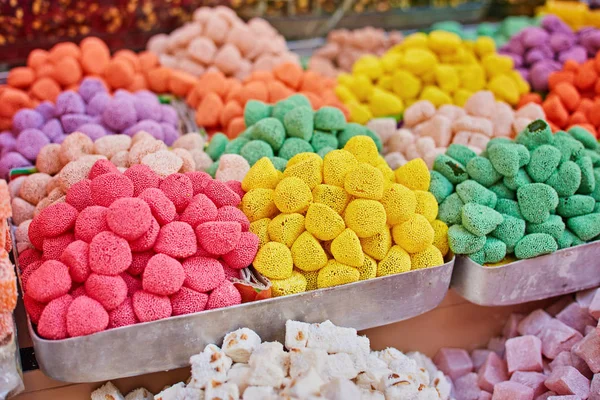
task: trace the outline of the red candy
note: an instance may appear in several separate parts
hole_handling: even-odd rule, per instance
[[[244,232],[248,231],[250,224],[249,220],[246,216],[241,210],[236,207],[230,206],[224,206],[218,209],[218,214],[215,221],[229,221],[240,222],[242,230]]]
[[[126,270],[130,265],[132,261],[132,254],[128,242],[124,239],[119,237],[113,233],[105,231],[98,234],[91,240],[89,251],[89,262],[91,270],[99,274],[110,275],[117,275]]]
[[[225,280],[225,273],[222,266],[219,261],[213,258],[203,257],[193,257],[185,260],[182,264],[185,274],[185,278],[184,285],[199,292],[207,292],[216,288]]]
[[[241,235],[241,225],[237,222],[207,222],[197,226],[195,231],[198,242],[207,252],[217,255],[223,255],[228,253],[236,247]]]
[[[185,174],[176,173],[166,177],[160,184],[159,187],[167,197],[172,201],[175,206],[177,211],[180,212],[184,210],[194,195],[192,181]]]
[[[210,199],[204,194],[200,193],[193,197],[192,201],[188,205],[181,215],[179,220],[187,223],[194,228],[204,222],[214,221],[218,215],[218,209]]]
[[[166,296],[176,293],[182,286],[186,277],[182,265],[176,260],[164,254],[157,254],[150,259],[143,273],[142,284],[144,290],[154,294]]]
[[[137,239],[145,233],[150,228],[153,219],[151,210],[147,203],[141,199],[131,197],[118,199],[110,205],[106,218],[109,228],[116,234],[128,240],[133,240]]]
[[[224,280],[220,286],[213,290],[209,297],[206,308],[209,309],[213,309],[231,306],[236,305],[241,303],[241,296],[239,292],[235,287],[230,281]]]
[[[121,276],[109,276],[96,274],[92,273],[86,281],[85,284],[85,289],[88,296],[93,299],[99,302],[105,309],[109,311],[119,306],[125,299],[128,293],[128,288],[124,280]]]
[[[40,336],[47,339],[57,340],[66,338],[68,336],[67,329],[66,318],[68,309],[74,298],[70,295],[66,294],[49,302],[43,310],[39,319],[37,330]]]
[[[232,206],[236,206],[241,202],[241,197],[228,186],[224,183],[216,180],[211,180],[207,185],[204,190],[204,192],[213,202],[217,207],[222,207],[228,205]]]
[[[147,264],[151,257],[157,254],[153,251],[147,251],[143,252],[136,253],[136,252],[132,253],[132,262],[130,266],[127,271],[129,273],[134,276],[141,275],[145,269]]]
[[[185,222],[175,221],[161,227],[159,234],[154,246],[154,250],[158,253],[163,253],[175,258],[183,258],[191,256],[197,252],[197,244],[193,228]]]
[[[25,287],[25,292],[35,300],[43,303],[47,303],[52,300],[68,293],[71,289],[72,281],[67,266],[60,262],[52,259],[41,264],[30,276]]]
[[[107,312],[100,303],[86,296],[81,296],[73,300],[67,312],[67,331],[70,337],[82,336],[92,334],[106,329],[109,322],[109,317]]]
[[[160,230],[160,226],[156,220],[151,217],[151,224],[147,231],[143,235],[137,239],[129,242],[130,247],[132,251],[137,252],[143,252],[152,249],[155,243],[158,236]]]
[[[120,173],[116,166],[113,163],[106,159],[102,159],[95,162],[90,171],[88,175],[88,179],[92,180],[97,177],[101,175],[111,173],[115,173],[119,174]]]
[[[35,300],[30,296],[26,292],[23,296],[23,303],[29,317],[32,323],[37,324],[46,305]]]
[[[43,261],[39,260],[40,261],[35,261],[30,264],[26,270],[21,273],[21,278],[23,288],[24,287],[26,287],[28,279],[33,273],[36,270],[42,265]]]
[[[83,283],[88,277],[90,273],[89,261],[89,245],[85,242],[81,240],[76,240],[68,245],[60,257],[60,261],[64,263],[69,269],[70,275],[73,281]]]
[[[81,211],[88,207],[93,205],[91,194],[91,180],[87,179],[78,182],[71,186],[67,192],[65,201],[79,211]]]
[[[154,216],[161,226],[173,221],[177,213],[175,206],[171,200],[159,189],[155,188],[148,188],[139,195],[139,198],[145,201],[149,206]]]
[[[240,269],[247,267],[251,264],[258,250],[259,240],[257,236],[250,232],[242,232],[237,245],[233,250],[228,253],[223,255],[222,258],[231,268]]]
[[[180,291],[171,296],[172,314],[175,315],[181,315],[194,313],[202,311],[205,309],[209,296],[205,294],[183,286]]]
[[[108,212],[108,208],[100,206],[90,206],[80,212],[75,224],[75,238],[89,243],[98,233],[109,230],[106,218]]]
[[[142,289],[142,284],[141,280],[133,276],[126,272],[125,272],[120,275],[123,279],[127,287],[127,296],[130,297],[137,291]]]
[[[85,290],[85,286],[83,285],[81,285],[71,291],[71,294],[73,298],[76,298],[82,296],[87,296],[87,294]]]
[[[44,236],[58,236],[72,229],[75,224],[78,214],[77,209],[69,204],[65,203],[58,203],[49,206],[42,210],[38,216],[34,219],[38,219],[38,228],[40,233]]]
[[[124,173],[125,176],[129,178],[132,182],[134,186],[134,196],[138,196],[145,190],[149,188],[158,188],[160,183],[160,176],[154,172],[151,168],[144,164],[136,164],[127,169]]]
[[[138,291],[133,296],[133,308],[137,317],[140,322],[148,322],[169,317],[172,313],[171,303],[169,297],[156,295],[145,291]]]
[[[120,306],[109,312],[109,323],[108,328],[115,328],[125,326],[132,325],[138,322],[137,318],[134,311],[133,306],[132,298],[128,297]]]
[[[43,240],[44,238],[40,230],[40,223],[39,225],[40,220],[38,218],[34,218],[29,225],[28,236],[31,243],[37,250],[42,250],[43,246]]]
[[[48,237],[44,239],[43,246],[43,260],[59,260],[64,250],[75,240],[73,234],[67,233],[62,235],[54,237]]]
[[[106,207],[108,207],[117,199],[125,197],[132,197],[134,192],[134,186],[130,179],[119,173],[109,173],[98,176],[91,181],[91,196],[94,204]]]
[[[245,195],[245,191],[242,189],[242,185],[240,181],[231,180],[224,183],[241,198]]]
[[[41,260],[42,254],[38,251],[34,249],[26,249],[20,253],[18,258],[18,262],[21,270],[23,271],[33,262]]]
[[[212,177],[208,173],[199,171],[195,171],[191,172],[186,172],[185,175],[191,180],[193,189],[193,194],[196,195],[203,192],[204,189],[211,180],[212,182]]]

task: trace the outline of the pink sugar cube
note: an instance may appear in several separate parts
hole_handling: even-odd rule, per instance
[[[547,389],[544,384],[547,377],[544,374],[536,372],[531,372],[517,371],[511,376],[510,381],[516,382],[532,388],[534,397],[542,395]]]
[[[492,394],[488,392],[484,391],[481,391],[479,396],[477,400],[492,400]]]
[[[590,395],[589,400],[600,400],[600,374],[595,374],[593,377],[592,382],[591,380]]]
[[[480,388],[491,393],[494,389],[494,386],[499,383],[508,380],[508,375],[506,363],[495,353],[491,352],[488,356],[478,372],[478,384]]]
[[[597,329],[597,327],[593,326],[586,326],[584,332],[584,336],[588,335],[588,334]]]
[[[481,392],[482,392],[478,384],[478,377],[476,373],[468,373],[453,381],[454,391],[456,400],[478,400]]]
[[[569,326],[583,334],[586,326],[595,324],[595,321],[587,307],[582,307],[579,303],[573,302],[557,314],[556,318],[564,323]],[[600,308],[600,296],[598,296],[598,305]]]
[[[589,308],[590,304],[591,304],[594,297],[600,290],[599,291],[596,287],[595,289],[591,289],[582,291],[576,293],[575,298],[576,300],[582,307]]]
[[[474,370],[479,370],[479,369],[483,364],[487,358],[490,353],[492,353],[492,351],[491,350],[483,349],[476,349],[471,352],[471,357],[473,362]]]
[[[591,378],[592,374],[590,370],[585,361],[575,354],[569,351],[564,351],[559,354],[550,364],[551,371],[552,370],[562,366],[571,366],[577,369],[581,373],[588,378]]]
[[[582,399],[578,396],[574,395],[568,395],[564,396],[552,396],[548,397],[548,400],[580,400]]]
[[[533,400],[533,390],[531,388],[516,382],[507,381],[495,385],[492,400]]]
[[[519,314],[513,313],[509,317],[504,327],[503,332],[503,336],[509,339],[518,336],[518,332],[517,328],[519,324],[525,317],[523,314]]]
[[[597,290],[589,306],[589,312],[591,316],[598,320],[600,319],[600,289],[597,289]]]
[[[554,317],[570,304],[573,302],[573,298],[569,295],[570,296],[564,296],[559,299],[545,309],[545,311],[549,314]]]
[[[492,337],[488,342],[488,344],[487,348],[492,351],[493,351],[499,355],[500,357],[504,357],[505,349],[505,345],[506,339],[502,337]]]
[[[584,399],[588,398],[590,390],[590,381],[576,369],[570,366],[563,366],[554,369],[546,381],[545,384],[547,388],[555,392],[559,395],[576,395]]]
[[[538,337],[531,335],[527,335],[525,336],[517,337],[507,340],[505,347],[506,347],[506,357],[509,374],[515,371],[543,371],[542,358],[542,342]]]
[[[550,397],[552,396],[556,396],[556,393],[551,391],[549,391],[535,398],[535,400],[546,400]]]
[[[543,330],[546,323],[550,322],[552,318],[549,314],[542,310],[539,309],[534,311],[527,316],[518,324],[517,331],[522,335],[537,335]]]
[[[574,346],[573,353],[583,359],[587,364],[592,372],[596,374],[600,372],[600,334],[598,328],[587,335],[578,344]]]
[[[467,351],[463,349],[453,348],[443,348],[438,351],[433,360],[437,367],[452,379],[456,379],[472,371],[473,369],[473,364]]]
[[[542,351],[543,355],[550,359],[554,359],[561,351],[568,351],[584,337],[580,333],[557,319],[553,319],[545,324],[544,331],[539,336],[542,342]]]

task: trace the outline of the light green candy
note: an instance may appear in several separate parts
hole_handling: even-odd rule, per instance
[[[286,132],[283,124],[276,118],[269,117],[262,119],[256,123],[253,127],[252,133],[253,139],[261,140],[267,143],[272,147],[274,151],[278,151],[283,144],[286,136]]]
[[[497,183],[489,187],[489,190],[496,194],[497,198],[499,199],[503,198],[512,200],[516,199],[516,196],[515,191],[510,190],[504,183],[500,182]]]
[[[528,125],[524,131],[519,134],[515,140],[516,143],[524,145],[527,149],[532,150],[544,144],[553,144],[553,136],[551,128],[546,121],[540,120],[535,120]]]
[[[582,175],[580,168],[574,161],[566,161],[560,165],[557,171],[555,171],[545,183],[553,188],[559,196],[566,197],[575,194],[580,185],[581,185]]]
[[[470,160],[477,156],[477,155],[474,151],[463,145],[457,144],[451,144],[446,151],[446,155],[456,160],[463,165],[467,165]]]
[[[466,165],[466,170],[468,174],[471,178],[485,187],[488,188],[498,182],[502,177],[493,167],[490,161],[486,158],[478,156],[470,159]]]
[[[547,220],[550,215],[550,211],[556,209],[558,202],[558,196],[555,190],[543,183],[532,183],[519,188],[517,192],[517,199],[521,213],[527,222],[537,223],[541,223]]]
[[[468,203],[463,206],[461,213],[462,219],[461,219],[463,227],[473,234],[479,236],[485,236],[494,230],[503,220],[502,215],[493,209],[476,203]]]
[[[434,196],[440,205],[447,197],[453,193],[454,187],[450,181],[437,171],[430,171],[430,183],[429,190]]]
[[[518,202],[508,199],[499,198],[496,205],[495,210],[502,214],[506,214],[512,216],[516,218],[523,219],[522,215],[519,208]]]
[[[525,236],[519,241],[515,247],[515,256],[519,259],[524,259],[533,258],[544,254],[548,254],[554,252],[558,249],[558,245],[552,236],[544,233],[533,233]]]
[[[507,247],[505,243],[497,239],[492,237],[488,237],[483,248],[485,263],[497,263],[503,260],[506,255],[507,251]]]
[[[284,118],[284,127],[289,137],[296,137],[310,142],[314,129],[314,113],[311,107],[301,106],[288,111]]]
[[[595,201],[593,197],[584,195],[576,195],[560,198],[556,211],[559,215],[565,218],[569,218],[583,215],[587,214],[592,213],[595,207]]]
[[[229,141],[227,137],[222,133],[216,133],[211,139],[208,145],[204,151],[209,155],[212,160],[218,160],[224,152]]]
[[[338,131],[343,129],[346,125],[346,119],[343,113],[337,108],[328,106],[324,106],[317,110],[314,116],[314,124],[315,128],[320,130],[327,131]]]
[[[526,226],[526,222],[523,220],[509,215],[503,214],[503,221],[490,235],[502,241],[506,244],[508,253],[512,253],[517,243],[522,239],[525,234]]]
[[[538,224],[531,223],[527,224],[526,231],[528,233],[545,233],[551,235],[554,239],[559,240],[563,234],[565,229],[565,224],[560,216],[556,215],[551,215],[547,220],[542,223]]]
[[[478,236],[474,235],[460,225],[452,225],[448,231],[448,240],[450,249],[456,254],[471,254],[483,249],[486,241],[486,236]]]
[[[438,210],[438,219],[439,219],[448,225],[461,224],[461,211],[464,204],[460,198],[457,193],[452,193],[439,205]]]
[[[515,191],[520,187],[529,184],[533,182],[532,180],[524,168],[520,168],[516,176],[512,177],[504,177],[503,182],[508,189]]]
[[[467,180],[468,176],[464,166],[456,160],[444,154],[440,154],[442,155],[437,156],[434,162],[433,169],[441,174],[449,180],[453,184],[458,184]]]
[[[590,157],[584,156],[575,160],[575,162],[579,167],[581,171],[581,183],[576,193],[583,194],[589,194],[593,192],[596,184],[594,174],[593,165]]]
[[[560,162],[562,155],[559,149],[550,145],[541,145],[533,150],[531,154],[531,159],[529,163],[526,167],[526,171],[534,182],[545,182],[554,173]]]
[[[244,121],[247,127],[249,127],[255,124],[262,119],[270,117],[273,110],[273,107],[267,104],[257,100],[249,100],[246,104],[244,110]]]
[[[488,149],[488,157],[494,168],[497,172],[506,177],[513,177],[517,175],[520,165],[520,156],[517,147],[511,144],[497,144]]]
[[[464,203],[475,203],[489,207],[494,208],[497,202],[497,197],[495,193],[473,180],[468,180],[461,183],[456,186],[456,192]]]
[[[337,149],[339,143],[336,135],[331,134],[326,132],[319,131],[315,131],[310,142],[315,151],[319,152],[318,151],[325,147],[329,147],[333,149]]]

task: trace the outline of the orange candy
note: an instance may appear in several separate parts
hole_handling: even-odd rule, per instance
[[[11,86],[17,88],[27,88],[34,82],[35,78],[35,72],[32,68],[26,67],[18,67],[12,69],[9,73],[7,77],[7,83]]]
[[[215,93],[207,93],[203,98],[198,107],[196,111],[196,122],[199,126],[211,128],[217,127],[219,123],[219,118],[224,108],[223,102],[219,96]]]
[[[567,82],[559,82],[554,89],[554,93],[556,93],[565,107],[566,107],[569,112],[575,111],[578,107],[581,100],[581,96],[575,87],[571,84]]]
[[[146,73],[148,84],[151,91],[158,93],[166,93],[168,90],[169,81],[171,73],[171,69],[164,67],[158,67],[151,70]]]
[[[299,89],[301,82],[302,82],[303,72],[300,66],[294,63],[288,62],[279,65],[273,69],[274,76],[289,87],[293,89]]]
[[[130,85],[133,81],[135,72],[133,66],[127,61],[123,59],[114,59],[110,61],[105,70],[106,80],[109,85],[114,88],[124,88]]]
[[[36,98],[40,100],[48,100],[54,102],[61,91],[61,89],[57,82],[52,79],[47,77],[42,77],[44,78],[39,79],[32,85],[31,90],[32,95]]]

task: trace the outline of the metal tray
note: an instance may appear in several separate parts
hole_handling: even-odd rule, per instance
[[[530,259],[517,261],[512,263],[496,267],[484,267],[463,256],[458,256],[452,279],[451,287],[469,301],[479,305],[488,306],[501,306],[517,304],[544,299],[598,286],[600,282],[600,240],[570,248],[560,250],[554,253]]]
[[[93,382],[133,376],[187,366],[191,355],[199,353],[209,343],[220,343],[226,333],[241,327],[248,327],[256,331],[263,340],[284,340],[284,323],[289,319],[305,321],[312,323],[330,320],[337,325],[356,328],[360,330],[388,324],[420,315],[434,308],[442,301],[449,287],[455,258],[441,266],[363,281],[336,287],[238,305],[231,307],[169,318],[157,321],[113,329],[82,337],[51,341],[40,338],[28,320],[29,331],[40,368],[48,376],[57,380],[69,382]]]

